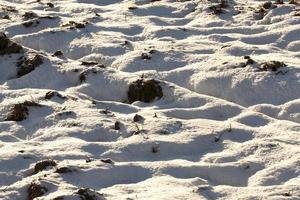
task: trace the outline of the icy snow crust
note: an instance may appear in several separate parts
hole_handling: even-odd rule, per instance
[[[16,61],[22,54],[0,55],[0,200],[27,200],[29,185],[34,182],[47,188],[47,192],[35,199],[43,200],[66,199],[80,200],[86,198],[77,194],[78,189],[85,188],[98,192],[98,199],[276,199],[300,199],[300,27],[299,6],[285,3],[269,10],[261,20],[255,19],[255,12],[264,1],[231,0],[223,15],[214,15],[209,7],[213,1],[165,0],[158,1],[142,0],[123,1],[118,0],[53,0],[50,6],[47,1],[23,0],[0,0],[0,18],[8,14],[10,19],[0,19],[0,31],[5,32],[10,39],[22,45],[25,52],[35,52],[43,57],[44,63],[28,74],[16,78]],[[132,104],[126,104],[128,85],[142,77],[159,80],[164,93],[164,97],[151,103],[136,102]],[[18,122],[4,120],[14,105],[27,100],[39,103],[40,107],[29,107],[28,119]],[[283,61],[287,66],[276,71],[260,71],[260,62]],[[35,163],[51,158],[58,164],[33,174]],[[23,13],[33,11],[39,18],[24,19]],[[22,23],[37,19],[40,23],[26,28]],[[250,56],[256,63],[244,66],[244,56]],[[59,167],[66,167],[71,170],[62,174],[56,171]],[[95,62],[105,66],[83,65],[82,62]],[[50,91],[56,91],[52,98],[46,99],[45,95]],[[82,23],[85,27],[69,28],[75,23]],[[138,122],[132,121],[136,114],[142,116]],[[149,54],[150,59],[142,59],[142,53]],[[57,51],[63,52],[63,56],[52,56]],[[9,5],[17,11],[7,11]],[[81,73],[85,73],[85,79],[80,80]]]

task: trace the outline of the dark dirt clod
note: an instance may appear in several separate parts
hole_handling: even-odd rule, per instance
[[[283,196],[289,197],[292,196],[291,193],[287,192],[282,194],[284,195]]]
[[[47,92],[44,98],[48,100],[52,99],[55,95],[56,96],[62,99],[64,99],[68,98],[62,95],[58,92],[54,91],[50,91],[48,92]]]
[[[58,196],[60,197],[56,197],[52,200],[64,200],[64,197],[62,196]]]
[[[56,51],[53,55],[54,56],[63,56],[63,52],[59,50],[60,51]]]
[[[12,110],[8,115],[5,120],[6,121],[21,121],[26,119],[29,113],[29,111],[28,107],[41,107],[41,105],[37,103],[30,101],[25,101],[25,102],[17,104],[15,104]]]
[[[129,6],[128,9],[130,10],[134,10],[138,8],[139,7],[133,6]]]
[[[114,129],[116,130],[120,130],[121,128],[121,123],[118,121],[116,121],[114,125]]]
[[[152,80],[139,79],[138,80],[134,82],[129,85],[128,96],[128,101],[130,104],[136,101],[141,101],[147,103],[151,102],[157,98],[159,99],[163,97],[163,94],[161,86],[160,86],[158,81],[151,79]]]
[[[288,66],[285,63],[277,61],[268,61],[270,62],[265,62],[261,64],[261,68],[259,68],[263,71],[274,71],[274,72],[278,70],[280,68]]]
[[[133,119],[134,122],[139,122],[143,120],[145,120],[143,119],[145,118],[140,115],[136,114]]]
[[[145,60],[149,60],[153,57],[152,56],[150,53],[142,53],[141,56],[142,59]]]
[[[49,167],[54,167],[58,164],[53,160],[44,160],[42,161],[41,161],[37,163],[36,164],[34,168],[34,174],[38,174],[37,173],[46,169]]]
[[[91,162],[95,160],[92,158],[87,158],[86,161],[86,163],[90,163]]]
[[[40,197],[44,195],[48,190],[47,188],[37,183],[33,182],[29,185],[29,188],[27,189],[28,195],[27,200],[32,200],[38,197]]]
[[[17,73],[18,77],[24,76],[25,75],[31,72],[37,67],[42,64],[43,64],[43,61],[42,56],[38,55],[40,54],[36,54],[34,55],[30,55],[26,57],[24,57],[17,62]]]
[[[5,15],[1,18],[4,19],[5,19],[9,20],[10,18],[10,16],[9,15]]]
[[[83,72],[79,75],[79,79],[80,83],[82,83],[86,81],[86,74],[87,73]]]
[[[78,29],[86,28],[84,27],[87,26],[83,23],[73,21],[69,21],[68,23],[63,25],[63,27],[65,27],[69,26],[70,28],[74,28],[74,27]]]
[[[14,7],[6,5],[1,5],[1,8],[3,11],[16,13],[19,11]]]
[[[10,112],[5,120],[6,121],[21,121],[26,119],[29,111],[28,112],[28,108],[22,104],[16,104],[13,109],[11,113]]]
[[[154,146],[151,148],[151,152],[154,153],[158,153],[159,152],[159,148],[156,144],[156,146]]]
[[[34,21],[27,21],[29,22],[24,22],[22,25],[27,28],[28,28],[34,25]]]
[[[61,167],[57,169],[56,172],[59,173],[69,173],[73,172],[73,170],[67,167]]]
[[[85,24],[81,23],[77,23],[76,22],[75,27],[79,29],[85,28]]]
[[[114,163],[112,159],[108,158],[103,159],[99,160],[104,163],[113,164]]]
[[[34,12],[28,11],[30,12],[26,12],[23,14],[23,18],[26,19],[31,19],[35,17],[37,17],[37,16]]]
[[[80,65],[89,66],[98,65],[98,62],[90,61],[84,61],[80,63],[82,64]]]
[[[266,2],[261,6],[265,9],[270,9],[272,6],[272,2]]]
[[[79,189],[76,193],[77,194],[80,196],[81,200],[103,200],[105,199],[102,194],[99,194],[99,193],[88,188],[83,188]]]
[[[221,1],[217,4],[209,6],[209,9],[214,13],[212,14],[219,15],[225,12],[225,8],[229,7],[228,6],[228,5],[227,1],[223,0],[219,0]]]
[[[0,32],[0,55],[9,54],[17,53],[21,53],[21,52],[23,49],[24,48],[20,45],[16,43],[11,41],[4,33]]]
[[[54,4],[52,3],[47,3],[47,6],[51,8],[54,8]]]

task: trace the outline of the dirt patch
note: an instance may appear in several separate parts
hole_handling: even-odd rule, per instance
[[[61,50],[57,50],[59,51],[54,52],[52,56],[58,57],[59,56],[63,56],[63,52]]]
[[[105,200],[105,199],[102,194],[99,194],[99,193],[88,188],[81,188],[83,189],[79,189],[76,194],[78,194],[80,196],[81,200]]]
[[[109,164],[114,164],[114,161],[112,159],[108,158],[103,158],[105,159],[100,159],[101,162]]]
[[[144,121],[144,117],[143,117],[140,115],[136,114],[133,118],[133,121],[136,122],[140,122]]]
[[[36,164],[34,168],[34,174],[38,174],[37,173],[46,169],[49,167],[54,167],[58,164],[53,160],[44,160],[42,161],[41,161],[37,163]]]
[[[160,86],[158,81],[151,79],[152,80],[139,79],[138,80],[134,82],[129,85],[128,96],[128,103],[130,103],[130,104],[136,101],[141,101],[147,103],[149,103],[153,101],[157,98],[159,99],[163,97],[163,94],[161,86]]]
[[[28,107],[41,107],[41,105],[32,101],[25,101],[25,102],[17,104],[15,104],[12,110],[8,115],[5,120],[6,121],[21,121],[26,119],[29,114],[29,110]]]
[[[273,3],[269,1],[262,4],[262,5],[257,8],[257,10],[255,10],[254,17],[257,20],[262,20],[268,13],[271,9],[277,8],[277,5],[273,4]]]
[[[56,172],[57,173],[63,174],[64,173],[70,173],[74,171],[68,167],[61,167],[57,169]]]
[[[20,57],[17,63],[17,73],[18,77],[24,76],[32,71],[37,67],[43,63],[42,55],[41,57],[39,54],[35,54],[33,55],[29,55],[25,57]]]
[[[23,49],[24,48],[20,45],[10,40],[4,33],[0,32],[0,55],[9,54],[17,53],[21,53]]]
[[[220,0],[219,3],[214,4],[210,6],[209,7],[209,8],[212,12],[213,14],[218,15],[219,15],[225,12],[225,9],[229,6],[227,1],[223,0]]]
[[[73,28],[82,29],[86,27],[86,23],[77,22],[73,21],[69,21],[68,23],[61,25],[64,27],[70,27],[70,29],[75,29]]]
[[[57,196],[59,197],[56,197],[52,200],[64,200],[64,197],[62,196]]]
[[[56,96],[57,97],[61,98],[62,99],[66,99],[68,98],[64,96],[58,92],[54,91],[51,91],[47,92],[44,98],[48,100],[49,100]]]
[[[81,72],[79,76],[79,82],[82,83],[87,81],[87,79],[88,75],[92,73],[92,74],[96,74],[101,71],[101,68],[106,68],[102,65],[98,65],[93,68],[87,69]]]
[[[40,197],[44,195],[48,190],[47,188],[37,183],[33,182],[29,185],[29,186],[27,190],[28,194],[27,200],[32,200],[38,197]]]
[[[274,71],[274,72],[278,70],[280,68],[288,66],[285,63],[277,61],[268,61],[270,62],[265,62],[261,64],[260,69],[263,71]]]

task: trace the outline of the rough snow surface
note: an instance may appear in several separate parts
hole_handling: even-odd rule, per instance
[[[195,0],[162,0],[158,1],[144,0],[0,0],[0,31],[5,33],[10,40],[23,46],[22,53],[0,55],[0,200],[29,200],[30,188],[37,185],[45,191],[36,196],[35,200],[125,199],[129,200],[170,199],[300,199],[300,7],[285,0],[283,4],[262,5],[268,1],[260,0],[229,0],[219,14],[217,1]],[[163,97],[150,103],[140,102],[126,103],[129,84],[141,78],[158,80],[163,92]],[[30,72],[22,76],[17,76],[18,62],[30,54],[41,55],[43,63]],[[6,120],[16,105],[27,101],[39,104],[24,108],[26,119],[19,121]],[[35,172],[36,164],[49,159],[55,162],[56,166],[49,166]],[[280,67],[267,67],[273,61],[285,63]]]

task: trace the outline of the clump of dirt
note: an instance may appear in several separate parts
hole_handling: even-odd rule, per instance
[[[113,160],[109,158],[107,158],[99,160],[104,163],[110,164],[114,164],[114,161]]]
[[[7,15],[2,16],[1,19],[3,19],[10,20],[11,19],[9,15],[5,14]]]
[[[289,0],[289,4],[297,4],[296,0]]]
[[[134,82],[129,85],[129,89],[127,93],[128,97],[128,103],[130,103],[130,104],[136,101],[141,101],[146,103],[150,103],[151,102],[157,98],[159,99],[163,97],[163,94],[161,86],[160,86],[158,81],[152,79],[148,80],[142,79],[138,79],[138,80]]]
[[[35,19],[36,20],[31,20],[27,22],[24,22],[22,25],[27,28],[32,27],[37,27],[40,23],[40,21]]]
[[[140,122],[144,120],[144,119],[145,118],[140,115],[136,114],[133,118],[133,121],[136,122]]]
[[[17,73],[18,77],[24,76],[32,71],[37,67],[42,64],[43,64],[43,60],[41,55],[37,54],[33,54],[25,57],[20,57],[17,63]]]
[[[49,2],[48,4],[47,2],[47,6],[51,8],[54,8],[54,4]]]
[[[244,58],[246,61],[247,62],[242,62],[238,67],[244,68],[245,67],[249,65],[255,64],[257,62],[255,61],[249,56],[244,56]]]
[[[288,66],[285,63],[277,61],[268,61],[270,62],[266,62],[262,63],[260,69],[263,71],[271,71],[275,72],[276,71],[280,68]]]
[[[57,56],[55,57],[62,56],[63,56],[63,52],[59,50],[55,52],[55,54],[54,52],[52,56]]]
[[[93,73],[93,74],[97,74],[98,73],[100,68],[91,68],[86,70],[85,70],[80,73],[79,78],[79,82],[81,83],[86,82],[88,74]]]
[[[40,197],[44,195],[48,190],[47,188],[37,183],[33,182],[29,185],[29,186],[27,190],[28,194],[27,200],[32,200],[38,197]]]
[[[83,61],[82,60],[81,65],[88,66],[92,66],[100,64],[98,62],[90,61]]]
[[[121,122],[117,121],[114,123],[114,129],[116,130],[120,130],[121,128]]]
[[[218,15],[219,15],[225,12],[225,8],[227,8],[229,6],[227,1],[225,0],[220,0],[220,2],[216,4],[214,4],[210,6],[209,7],[210,11],[211,10],[213,14]]]
[[[69,21],[69,22],[61,26],[66,27],[70,27],[70,29],[75,29],[73,28],[81,29],[86,27],[86,24],[84,23],[72,21]]]
[[[64,173],[70,173],[74,171],[68,167],[61,167],[57,169],[56,172],[57,173],[63,174]]]
[[[26,119],[29,113],[29,111],[28,107],[41,107],[41,105],[32,101],[26,101],[22,103],[15,104],[12,110],[8,115],[5,120],[6,121],[21,121]]]
[[[160,146],[156,145],[152,147],[151,150],[152,153],[158,153],[159,151],[159,147]]]
[[[20,45],[12,41],[2,32],[0,32],[0,55],[9,54],[17,53],[21,53],[21,52],[23,49],[24,48]]]
[[[25,20],[31,19],[37,17],[37,14],[31,11],[27,11],[29,12],[26,12],[22,15]]]
[[[277,8],[277,5],[273,4],[273,3],[269,1],[264,3],[255,11],[255,16],[254,14],[255,19],[259,20],[263,19],[268,12],[272,9]]]
[[[79,80],[80,83],[86,82],[87,76],[86,78],[86,74],[87,73],[84,72],[80,73],[79,78]]]
[[[37,163],[36,164],[34,168],[34,174],[38,174],[37,173],[46,169],[49,167],[54,167],[58,164],[53,160],[49,160],[51,159],[47,160],[44,160]]]
[[[44,98],[48,100],[52,99],[55,95],[56,96],[62,99],[66,99],[68,98],[64,96],[58,92],[54,91],[50,91],[48,92],[47,92]]]
[[[151,60],[154,53],[158,52],[157,51],[152,49],[153,50],[147,51],[149,52],[144,52],[141,54],[141,58],[144,60]]]
[[[64,197],[62,196],[57,196],[59,197],[56,197],[52,200],[64,200]]]
[[[105,199],[102,194],[99,194],[99,193],[88,188],[81,188],[83,189],[79,189],[76,193],[77,194],[80,196],[81,200],[105,200]]]
[[[3,11],[8,12],[16,13],[19,11],[14,7],[6,5],[0,5],[0,7]]]

